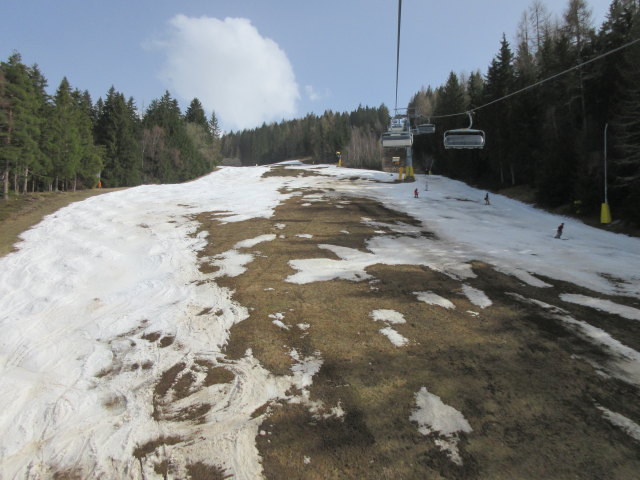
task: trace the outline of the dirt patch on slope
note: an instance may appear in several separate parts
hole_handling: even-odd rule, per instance
[[[277,208],[272,218],[222,224],[206,213],[197,218],[209,235],[209,246],[201,253],[203,260],[233,248],[237,242],[272,232],[276,238],[241,251],[255,256],[243,275],[217,278],[216,282],[234,291],[234,299],[249,309],[250,317],[232,328],[226,354],[231,360],[243,357],[247,349],[274,375],[291,374],[293,349],[301,356],[318,356],[324,361],[309,390],[309,404],[280,402],[265,409],[258,444],[266,479],[422,479],[427,478],[538,479],[542,478],[631,479],[640,471],[640,445],[604,419],[597,404],[640,421],[639,390],[621,381],[598,373],[592,363],[607,360],[608,353],[586,341],[537,307],[517,301],[509,292],[562,307],[577,318],[604,328],[617,324],[615,333],[634,345],[640,341],[640,333],[633,322],[614,321],[605,314],[559,301],[559,291],[598,296],[581,288],[545,279],[556,288],[532,288],[479,262],[472,264],[476,277],[464,283],[483,291],[494,303],[483,310],[464,296],[462,282],[425,267],[410,265],[373,265],[365,271],[371,278],[358,281],[333,280],[303,284],[288,283],[287,277],[295,273],[289,259],[338,258],[320,245],[330,244],[366,252],[366,240],[386,230],[361,221],[364,216],[389,225],[398,222],[418,226],[415,220],[369,199],[338,196],[336,192],[300,192]],[[416,405],[415,394],[423,387],[463,414],[474,431],[457,435],[461,464],[454,462],[436,443],[444,439],[436,434],[422,435],[409,419]],[[369,316],[377,308],[400,311],[407,323],[390,326],[409,341],[406,346],[396,347],[380,331],[385,325]],[[414,292],[431,291],[453,302],[455,310],[418,301]],[[204,262],[202,271],[213,272],[217,268]],[[435,237],[423,230],[424,237]]]

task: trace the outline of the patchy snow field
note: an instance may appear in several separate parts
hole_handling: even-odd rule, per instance
[[[573,219],[555,216],[495,194],[490,205],[483,205],[484,192],[436,175],[429,178],[429,190],[416,200],[411,193],[416,184],[396,184],[391,174],[326,166],[305,166],[293,162],[286,168],[317,173],[321,176],[263,177],[270,167],[223,168],[199,180],[179,185],[142,186],[91,198],[62,209],[22,235],[18,250],[0,260],[0,478],[50,478],[56,474],[110,478],[163,478],[162,469],[154,468],[152,453],[158,437],[173,447],[172,466],[183,477],[194,464],[217,465],[238,479],[262,479],[263,469],[255,442],[263,416],[254,413],[273,400],[310,404],[308,389],[322,365],[322,351],[308,357],[291,349],[292,367],[289,375],[272,375],[247,351],[243,359],[229,362],[222,352],[232,326],[249,317],[247,307],[234,302],[232,291],[217,285],[216,278],[240,276],[255,257],[249,250],[276,240],[276,234],[265,234],[239,242],[232,249],[206,260],[218,270],[203,274],[198,254],[212,238],[198,232],[194,216],[208,211],[220,224],[270,217],[277,206],[294,195],[293,188],[330,189],[346,197],[369,197],[416,218],[437,235],[434,239],[420,235],[420,226],[381,224],[364,217],[361,222],[391,231],[368,238],[366,252],[332,244],[318,244],[328,258],[290,258],[295,273],[283,280],[300,285],[337,279],[360,281],[372,279],[366,269],[374,265],[421,265],[464,283],[476,276],[469,262],[482,261],[534,288],[549,288],[544,277],[570,283],[605,296],[622,296],[640,301],[640,240],[588,227]],[[415,392],[415,407],[410,419],[458,464],[463,461],[458,451],[459,432],[474,435],[465,414],[447,405],[426,386]],[[613,350],[620,360],[602,373],[615,376],[637,388],[640,384],[640,354],[606,332],[571,317],[559,307],[514,296],[523,304],[532,302],[595,344]],[[639,309],[604,299],[558,291],[558,300],[635,320],[640,319]],[[201,385],[198,395],[179,395],[160,386],[176,363],[194,367],[192,383]],[[371,319],[387,325],[379,331],[400,349],[411,341],[390,327],[405,322],[399,311],[380,309],[371,311]],[[606,418],[637,440],[639,425],[620,414],[598,406]],[[481,310],[490,309],[493,301],[482,291],[463,283],[460,293]],[[451,311],[455,304],[432,291],[415,292],[416,300]],[[208,375],[220,366],[235,374],[231,383],[210,383]],[[292,330],[284,313],[273,313],[268,320],[284,331]],[[553,239],[558,223],[565,222],[563,240]],[[308,207],[319,201],[318,194],[301,197]],[[299,323],[296,328],[306,334],[310,324]],[[312,241],[313,235],[298,234],[302,241]]]

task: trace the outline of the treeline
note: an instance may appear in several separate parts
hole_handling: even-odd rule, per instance
[[[604,198],[604,158],[605,128],[607,124],[609,201],[618,215],[640,224],[640,43],[636,43],[504,100],[505,96],[603,55],[640,37],[640,2],[636,0],[613,0],[606,20],[598,30],[594,28],[588,4],[583,0],[570,0],[561,20],[552,19],[543,3],[536,0],[522,16],[515,46],[510,45],[503,34],[499,50],[483,77],[478,71],[467,76],[451,73],[444,86],[423,89],[414,96],[409,106],[424,117],[453,114],[481,107],[473,117],[473,128],[485,130],[487,147],[481,151],[444,151],[441,134],[447,129],[466,127],[470,123],[466,115],[450,118],[432,119],[438,125],[438,135],[415,137],[414,158],[436,172],[488,187],[500,188],[518,185],[529,185],[535,188],[538,202],[547,207],[571,205],[578,211],[587,214],[595,212]]]
[[[417,116],[414,125],[432,120],[437,126],[437,134],[415,136],[413,165],[489,188],[529,185],[535,189],[538,203],[546,207],[569,205],[584,214],[594,213],[604,199],[604,131],[607,124],[609,198],[616,215],[640,223],[640,42],[604,57],[597,58],[640,37],[640,0],[612,0],[606,20],[597,30],[594,26],[588,3],[584,0],[569,0],[561,19],[553,18],[541,0],[534,0],[522,16],[514,46],[503,35],[496,55],[484,75],[479,71],[468,74],[451,73],[444,86],[422,88],[406,107]],[[269,163],[290,158],[311,156],[318,161],[335,161],[335,151],[342,151],[346,166],[380,168],[382,155],[379,138],[388,125],[389,111],[383,105],[376,109],[361,107],[351,114],[330,112],[226,135],[222,139],[223,156],[240,158],[244,164]],[[466,127],[470,124],[465,112],[482,106],[473,116],[473,126],[486,132],[486,148],[481,151],[444,150],[441,136],[445,130]],[[502,100],[506,96],[542,81],[539,85]],[[590,60],[594,61],[552,78]],[[461,116],[436,118],[457,113]]]
[[[215,112],[208,120],[199,99],[194,99],[183,116],[176,100],[167,92],[159,99],[153,101],[143,113],[139,112],[132,98],[127,99],[112,87],[103,99],[93,103],[88,92],[72,88],[66,78],[62,80],[54,95],[46,94],[47,81],[37,66],[25,66],[19,54],[15,53],[5,62],[0,62],[0,174],[2,178],[3,198],[8,199],[11,190],[16,193],[35,191],[70,190],[94,187],[99,184],[106,187],[134,186],[143,183],[180,182],[200,176],[212,170],[220,161],[220,133]]]
[[[389,120],[389,112],[386,106],[382,105],[377,108],[359,106],[357,110],[349,113],[339,113],[328,111],[321,115],[310,114],[301,119],[292,120],[269,124],[264,124],[259,128],[226,134],[222,139],[222,156],[240,159],[244,165],[269,164],[288,159],[310,157],[319,162],[336,162],[336,152],[340,151],[349,162],[349,166],[379,168],[382,154],[379,139],[382,132],[386,130]],[[367,139],[366,145],[362,144],[362,137]]]

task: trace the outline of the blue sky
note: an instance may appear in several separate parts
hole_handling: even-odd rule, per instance
[[[28,65],[37,63],[48,80],[51,93],[65,75],[73,87],[89,91],[95,102],[112,86],[134,99],[141,110],[168,89],[185,110],[192,97],[199,97],[209,114],[214,109],[224,130],[234,130],[325,111],[350,111],[361,105],[394,107],[397,18],[397,0],[330,0],[318,1],[288,0],[272,1],[262,0],[58,0],[5,1],[0,36],[0,59],[5,60],[16,50]],[[533,0],[403,0],[398,106],[404,106],[421,87],[443,85],[450,71],[467,72],[480,69],[483,74],[498,50],[503,31],[513,45],[520,17]],[[595,27],[601,26],[611,0],[590,0]],[[569,1],[545,0],[549,12],[560,16]]]

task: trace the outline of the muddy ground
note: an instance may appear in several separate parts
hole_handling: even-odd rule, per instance
[[[333,254],[317,245],[330,244],[365,250],[365,241],[381,229],[363,224],[362,216],[390,224],[398,222],[417,225],[415,220],[370,199],[346,197],[330,191],[305,191],[281,204],[272,218],[220,224],[211,213],[198,216],[202,229],[209,232],[209,243],[201,258],[211,257],[231,249],[237,242],[273,232],[277,239],[250,248],[255,257],[244,274],[215,280],[234,291],[234,299],[249,309],[251,317],[233,327],[225,353],[231,360],[243,357],[247,349],[273,374],[289,374],[292,366],[291,348],[303,355],[317,355],[324,361],[310,388],[310,400],[323,402],[314,412],[306,405],[281,402],[265,406],[255,414],[264,416],[257,442],[267,479],[635,479],[640,473],[640,444],[604,418],[599,405],[640,422],[640,392],[637,387],[603,374],[595,367],[609,362],[609,354],[580,337],[539,307],[519,301],[512,293],[561,307],[573,317],[603,329],[633,349],[640,349],[640,323],[560,301],[558,293],[576,293],[603,298],[607,296],[547,278],[553,288],[533,288],[478,261],[472,265],[477,277],[464,282],[484,292],[494,303],[484,310],[471,303],[461,291],[462,283],[426,267],[374,265],[366,270],[374,278],[358,282],[337,280],[298,285],[284,280],[296,271],[287,263],[292,259],[331,258]],[[415,394],[423,387],[463,414],[474,431],[458,435],[462,465],[455,464],[436,444],[437,436],[423,436],[409,419],[415,407]],[[410,344],[397,348],[379,330],[385,326],[369,317],[374,309],[391,309],[402,313],[408,323],[393,326]],[[454,311],[419,301],[413,292],[430,290],[455,303]],[[270,316],[281,312],[288,330],[276,326]],[[614,302],[639,307],[637,299],[610,297]],[[298,175],[295,171],[272,169],[271,175]],[[303,195],[322,194],[322,200],[310,202]],[[434,236],[424,224],[421,235]],[[341,417],[330,414],[337,408],[345,413]],[[216,270],[203,262],[203,271]]]

